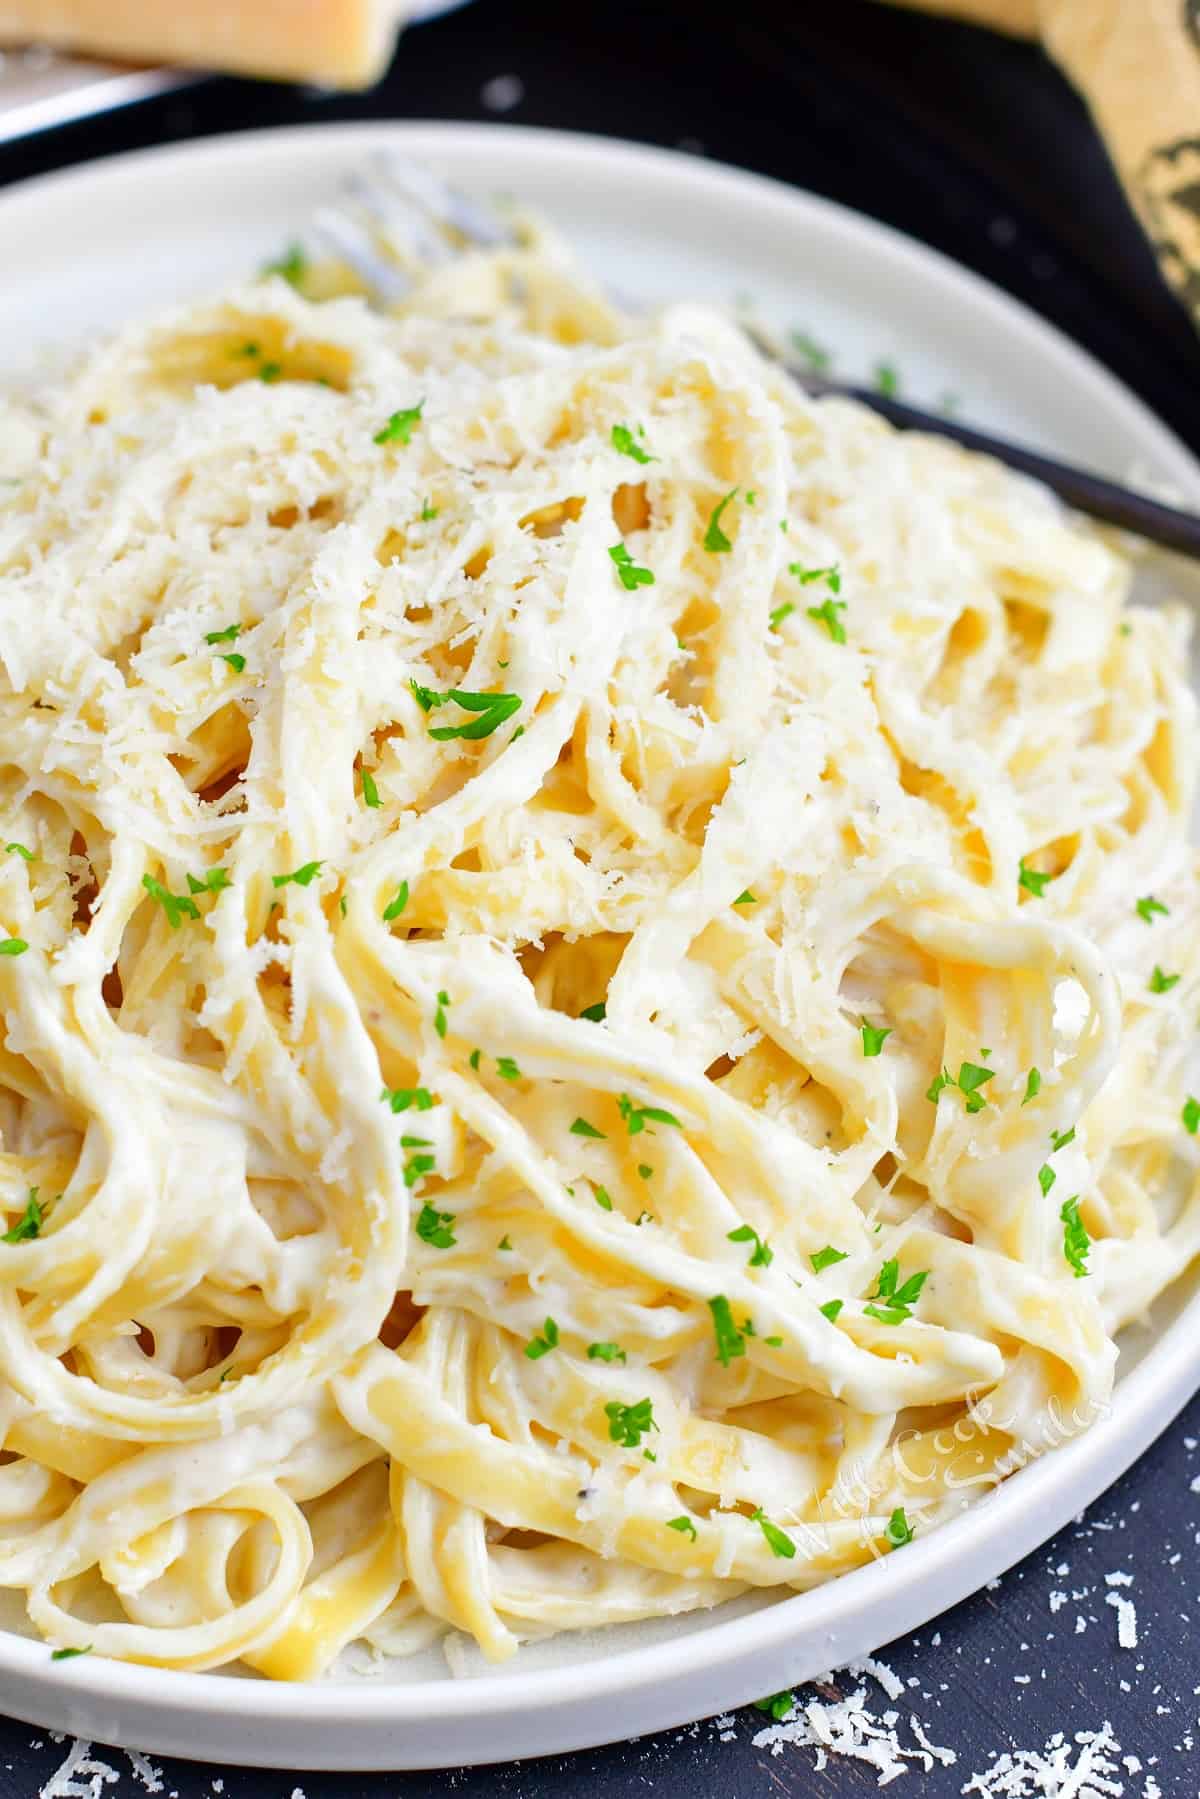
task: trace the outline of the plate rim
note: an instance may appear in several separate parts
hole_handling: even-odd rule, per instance
[[[908,1547],[900,1565],[888,1557],[738,1617],[719,1619],[678,1638],[635,1646],[564,1667],[404,1683],[364,1680],[291,1685],[95,1660],[48,1663],[47,1645],[0,1630],[0,1676],[6,1680],[5,1709],[39,1724],[166,1753],[281,1768],[391,1769],[458,1766],[585,1747],[688,1722],[803,1677],[784,1676],[790,1639],[823,1637],[832,1667],[846,1664],[945,1610],[1044,1542],[1128,1468],[1185,1404],[1197,1382],[1188,1340],[1200,1318],[1199,1293],[1187,1302],[1117,1389],[1112,1411],[1084,1434],[1024,1468],[986,1498]],[[1028,305],[924,242],[835,201],[740,167],[613,136],[497,123],[376,119],[240,131],[98,159],[0,189],[0,234],[51,195],[69,194],[83,206],[90,191],[150,170],[156,180],[253,156],[286,159],[323,142],[347,153],[399,139],[434,159],[443,150],[482,161],[497,139],[615,176],[649,166],[659,182],[746,197],[783,215],[794,230],[807,214],[874,251],[897,270],[957,287],[984,328],[996,322],[1010,342],[1048,348],[1112,413],[1114,435],[1126,421],[1183,490],[1200,495],[1200,461],[1147,404],[1101,363]],[[353,1726],[358,1735],[322,1743],[334,1725]],[[210,1726],[218,1718],[227,1728],[215,1746]],[[502,1722],[499,1742],[486,1732]],[[619,1720],[610,1701],[624,1701]]]

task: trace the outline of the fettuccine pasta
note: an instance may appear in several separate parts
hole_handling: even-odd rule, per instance
[[[0,1584],[23,1591],[33,1626],[58,1648],[189,1670],[240,1662],[274,1679],[316,1678],[352,1643],[389,1657],[465,1636],[495,1660],[550,1632],[705,1608],[752,1589],[800,1590],[903,1547],[1108,1405],[1119,1331],[1186,1269],[1200,1247],[1195,1045],[1200,976],[1196,865],[1186,837],[1198,747],[1182,610],[1129,608],[1129,557],[1032,486],[941,441],[900,436],[854,404],[805,398],[718,314],[690,304],[626,319],[541,235],[522,250],[470,257],[423,278],[395,317],[266,278],[128,331],[39,395],[0,410],[0,1422]]]

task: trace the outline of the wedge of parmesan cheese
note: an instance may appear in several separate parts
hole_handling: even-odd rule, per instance
[[[174,0],[167,6],[156,0],[0,0],[0,46],[31,41],[133,61],[162,61],[351,88],[367,86],[384,71],[407,7],[403,0]]]

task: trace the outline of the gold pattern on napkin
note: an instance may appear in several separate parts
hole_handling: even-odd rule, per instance
[[[1200,327],[1200,0],[902,0],[903,4],[945,13],[1021,35],[1037,35],[1087,99],[1130,197],[1152,241],[1164,273]]]

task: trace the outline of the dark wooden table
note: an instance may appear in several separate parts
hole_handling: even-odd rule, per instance
[[[0,183],[103,154],[232,129],[333,118],[491,118],[600,132],[685,148],[782,177],[875,215],[949,253],[1028,302],[1100,357],[1200,451],[1200,350],[1189,324],[1161,284],[1079,100],[1034,49],[856,0],[778,5],[563,4],[563,0],[484,0],[411,33],[389,78],[373,95],[342,98],[223,80],[0,151]],[[1068,1767],[1100,1754],[1091,1778],[1069,1788],[1074,1799],[1198,1799],[1200,1791],[1200,1470],[1200,1402],[1194,1402],[1129,1476],[1048,1547],[913,1638],[880,1652],[894,1698],[870,1675],[836,1677],[840,1695],[864,1684],[873,1716],[895,1711],[898,1741],[917,1747],[912,1721],[955,1762],[911,1760],[905,1791],[930,1799],[995,1789],[995,1757],[1044,1750],[1061,1731]],[[731,1719],[572,1757],[436,1776],[288,1775],[157,1761],[165,1799],[287,1799],[299,1787],[307,1799],[423,1798],[435,1792],[506,1799],[630,1799],[649,1791],[666,1799],[775,1799],[778,1795],[849,1795],[875,1791],[879,1769],[840,1753],[818,1771],[812,1747],[754,1745],[769,1719],[745,1711]],[[70,1748],[25,1725],[0,1723],[0,1799],[29,1799],[61,1766]],[[122,1753],[97,1751],[117,1777],[82,1770],[46,1799],[99,1799],[147,1790]],[[1000,1791],[1008,1796],[1058,1791],[1017,1762]],[[1119,1599],[1136,1607],[1137,1648],[1119,1647]],[[1087,1743],[1107,1723],[1119,1749]]]

